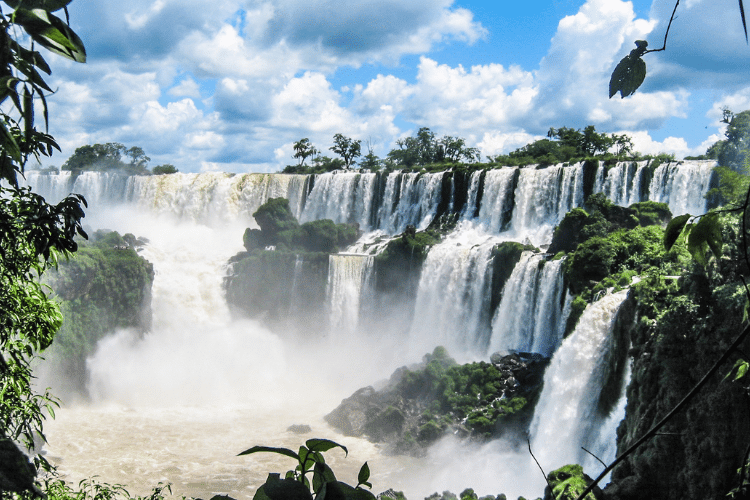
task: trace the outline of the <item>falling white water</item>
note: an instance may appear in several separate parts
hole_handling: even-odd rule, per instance
[[[415,357],[430,352],[438,345],[443,345],[456,357],[464,359],[486,353],[489,319],[492,248],[503,240],[487,234],[482,230],[470,224],[462,224],[459,229],[447,236],[445,240],[431,248],[423,265],[416,301],[414,319],[409,336],[409,350]]]
[[[377,215],[378,222],[376,228],[384,231],[388,234],[397,234],[402,232],[408,224],[414,225],[420,230],[424,229],[431,223],[435,216],[441,199],[443,173],[426,174],[393,172],[388,175],[382,203]]]
[[[583,203],[583,178],[581,164],[567,166],[560,165],[539,169],[532,167],[521,168],[517,187],[514,196],[515,202],[511,224],[511,232],[516,239],[524,240],[529,239],[534,245],[541,245],[550,242],[554,227],[570,209]]]
[[[616,438],[619,425],[626,415],[627,395],[627,388],[631,379],[631,363],[627,362],[625,369],[621,392],[615,407],[599,426],[598,434],[592,442],[587,448],[594,456],[587,454],[584,460],[581,464],[591,477],[599,474],[604,468],[597,458],[606,464],[610,464],[615,460],[617,453],[617,445]],[[606,484],[609,480],[606,476],[602,484]]]
[[[361,302],[364,291],[370,286],[374,257],[367,255],[341,254],[331,254],[329,258],[329,269],[327,291],[330,314],[330,321],[331,337],[334,342],[343,341],[352,335],[356,331],[359,321]]]
[[[514,208],[508,203],[513,194],[512,189],[513,187],[512,182],[518,169],[512,168],[503,168],[489,171],[486,174],[482,199],[478,218],[478,222],[488,231],[496,233],[503,229],[503,218],[508,215],[506,213]]]
[[[375,195],[376,173],[364,174],[348,172],[334,172],[315,176],[313,188],[307,197],[304,209],[301,214],[300,221],[305,222],[321,219],[330,219],[337,223],[358,223],[363,230],[371,229],[371,219],[374,193]]]
[[[477,202],[482,176],[485,172],[479,170],[472,173],[467,196],[467,200],[460,216],[460,220],[469,220],[474,218],[474,215],[477,208]]]
[[[562,269],[562,260],[545,262],[545,255],[524,252],[504,287],[502,299],[494,316],[490,346],[490,352],[514,350],[539,353],[549,357],[554,353],[562,339],[568,312],[565,305],[569,302],[562,297],[565,291]]]
[[[704,213],[706,209],[706,202],[705,195],[708,190],[710,181],[712,168],[716,165],[716,161],[694,161],[662,164],[656,168],[650,187],[650,200],[667,203],[674,215],[689,214],[695,215]]]
[[[618,205],[627,206],[642,201],[641,197],[643,174],[649,161],[641,161],[639,162],[619,162],[614,166],[608,169],[600,166],[600,172],[607,176],[602,175],[595,188],[595,192],[602,192],[608,198]]]
[[[555,354],[544,376],[544,386],[536,407],[531,428],[531,445],[543,468],[548,471],[570,463],[584,463],[587,454],[580,448],[596,438],[603,419],[596,414],[601,388],[601,382],[606,368],[605,362],[612,347],[612,331],[616,314],[627,295],[628,289],[606,296],[586,308],[572,334],[566,338]]]

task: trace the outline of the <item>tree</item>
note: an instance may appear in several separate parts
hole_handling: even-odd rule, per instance
[[[367,148],[368,146],[368,153],[365,155],[360,163],[360,168],[369,170],[374,171],[378,171],[380,168],[382,163],[379,157],[375,155],[371,143],[368,139]]]
[[[177,173],[179,171],[174,165],[170,164],[165,164],[156,166],[152,170],[152,174],[157,175]]]
[[[730,110],[725,110],[724,120],[728,125],[725,135],[726,139],[716,142],[706,151],[706,157],[717,160],[720,165],[728,167],[737,172],[741,172],[745,170],[745,165],[750,147],[750,110],[743,111],[734,115]]]
[[[9,16],[0,10],[0,103],[6,103],[0,112],[0,385],[0,439],[5,449],[9,441],[20,442],[30,450],[37,434],[43,438],[43,408],[51,409],[55,403],[47,391],[37,395],[31,387],[31,365],[37,353],[48,346],[61,323],[59,310],[37,279],[47,266],[55,263],[58,255],[67,255],[78,248],[73,236],[87,237],[81,226],[85,201],[82,196],[72,195],[53,206],[27,188],[19,188],[16,175],[22,174],[29,157],[51,156],[53,149],[61,150],[52,136],[35,128],[35,103],[47,127],[48,113],[46,98],[52,91],[39,72],[50,74],[51,70],[41,54],[33,49],[35,44],[78,62],[85,62],[85,50],[79,37],[54,12],[65,9],[71,0],[3,0],[14,10]],[[2,486],[16,492],[33,488],[33,479],[23,461],[10,473],[15,484]],[[43,458],[36,457],[37,465],[47,464]],[[22,46],[29,38],[32,42],[31,48]]]
[[[352,167],[355,159],[361,155],[361,140],[354,140],[339,133],[334,135],[334,145],[329,149],[341,157],[344,163],[344,168],[348,169]]]
[[[455,137],[445,135],[438,142],[438,152],[439,160],[445,161],[453,163],[457,163],[463,160],[469,163],[473,163],[479,161],[480,155],[478,148],[467,148],[463,138]]]
[[[304,138],[294,143],[293,148],[296,153],[292,156],[299,160],[298,167],[304,167],[304,162],[308,157],[313,156],[319,152],[316,149],[311,143],[308,138]]]

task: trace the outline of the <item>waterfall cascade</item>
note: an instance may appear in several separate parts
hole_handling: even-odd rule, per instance
[[[625,293],[608,295],[586,309],[574,333],[563,341],[564,326],[570,307],[562,276],[563,262],[538,253],[523,253],[501,290],[497,282],[497,246],[508,241],[548,245],[554,227],[571,208],[583,205],[586,196],[599,191],[621,206],[647,200],[666,202],[674,213],[702,213],[711,176],[711,162],[688,162],[650,167],[647,162],[621,163],[608,167],[587,163],[546,167],[509,167],[470,173],[374,173],[340,172],[312,175],[202,173],[128,177],[89,172],[80,175],[28,173],[28,183],[52,202],[71,192],[82,193],[90,203],[86,223],[143,236],[151,241],[143,255],[154,262],[154,329],[142,339],[119,331],[103,341],[90,361],[92,391],[97,401],[134,407],[155,405],[231,407],[234,393],[247,405],[281,404],[280,400],[310,403],[304,413],[320,432],[328,432],[319,422],[340,398],[443,345],[461,362],[483,358],[497,350],[517,350],[553,356],[532,428],[534,451],[547,460],[546,469],[582,458],[577,449],[595,434],[605,440],[604,416],[595,415],[598,375],[606,358],[608,329]],[[206,276],[222,276],[228,257],[242,250],[242,230],[253,225],[252,212],[273,197],[288,197],[293,214],[302,222],[328,218],[337,223],[356,223],[365,234],[356,252],[384,249],[384,242],[411,226],[424,230],[442,215],[458,224],[427,252],[413,296],[403,294],[381,301],[390,292],[378,284],[378,259],[372,255],[331,254],[328,263],[327,302],[330,341],[323,346],[289,346],[282,331],[271,331],[255,322],[232,321],[225,303],[209,307],[220,291],[220,279],[205,281]],[[302,325],[311,321],[296,297],[306,260],[298,255],[289,276],[290,296],[289,315]],[[378,304],[395,302],[409,312],[399,332],[372,327],[373,318],[388,316],[391,311],[378,309]],[[249,497],[257,484],[225,487],[219,479],[211,492],[231,492],[239,498]],[[244,472],[240,463],[235,471],[216,474],[239,478]],[[488,452],[493,462],[510,452]],[[331,393],[322,398],[314,395],[322,386]],[[210,241],[205,253],[191,251]],[[542,451],[552,442],[555,457]],[[408,491],[409,485],[387,485]],[[343,344],[351,351],[336,351]]]
[[[611,334],[616,314],[629,292],[624,290],[605,297],[587,307],[573,333],[566,339],[555,353],[545,376],[545,384],[536,408],[531,430],[533,448],[538,450],[538,457],[548,470],[570,463],[583,463],[587,460],[581,446],[592,447],[591,439],[598,435],[598,429],[605,422],[607,415],[598,415],[597,411],[601,390],[601,382],[606,368],[605,363],[613,346]]]

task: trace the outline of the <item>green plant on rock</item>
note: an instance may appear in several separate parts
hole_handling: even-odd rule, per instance
[[[306,441],[305,446],[301,446],[298,453],[286,448],[280,448],[261,446],[255,446],[242,452],[238,456],[264,452],[269,453],[275,453],[295,459],[298,463],[295,469],[288,471],[282,480],[280,473],[270,473],[266,481],[255,493],[253,500],[303,500],[307,499],[324,500],[372,500],[376,498],[372,493],[360,487],[373,487],[369,482],[370,471],[368,464],[364,463],[359,472],[356,486],[354,487],[337,480],[331,468],[326,464],[323,453],[335,448],[340,448],[348,455],[347,447],[326,439],[311,439]]]

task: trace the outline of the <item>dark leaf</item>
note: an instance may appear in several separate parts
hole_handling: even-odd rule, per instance
[[[692,217],[688,213],[680,216],[673,218],[667,226],[664,236],[664,246],[667,251],[671,249],[679,237],[688,221]]]
[[[315,492],[319,492],[324,483],[336,482],[336,478],[332,470],[328,465],[317,462],[314,467],[313,484],[313,489]]]
[[[72,0],[2,0],[11,7],[17,9],[22,3],[25,9],[41,9],[53,12],[64,8],[72,2]]]
[[[358,477],[358,484],[366,484],[370,476],[370,470],[368,465],[366,461],[362,466],[359,472]]]
[[[646,75],[646,64],[640,55],[634,55],[635,50],[621,60],[612,73],[609,85],[609,98],[613,97],[619,90],[622,98],[632,95],[642,84]]]
[[[14,23],[22,26],[33,40],[54,53],[64,56],[78,62],[86,62],[85,48],[81,40],[70,27],[57,17],[43,10],[30,10],[19,8],[14,13],[12,19]]]
[[[312,495],[308,489],[300,482],[296,480],[287,478],[279,481],[267,482],[264,486],[264,493],[272,500],[312,500]]]
[[[238,454],[238,456],[247,455],[260,452],[267,452],[280,454],[294,459],[299,461],[299,456],[294,452],[286,448],[279,448],[260,446],[255,446]]]
[[[348,455],[348,451],[346,447],[330,440],[324,439],[311,439],[306,442],[306,446],[312,451],[323,452],[327,451],[336,447],[338,447],[344,450],[346,455]]]
[[[688,237],[688,250],[696,261],[703,265],[707,264],[706,252],[710,249],[717,258],[721,256],[722,237],[721,225],[716,214],[711,213],[702,216],[698,223],[692,228]]]
[[[744,9],[743,0],[738,0],[739,2],[739,6],[744,32],[746,39],[746,44],[748,41],[748,34],[745,15]]]
[[[371,492],[359,488],[355,488],[343,482],[337,482],[329,485],[328,484],[329,490],[334,489],[341,494],[341,498],[347,500],[375,500],[376,498]]]

